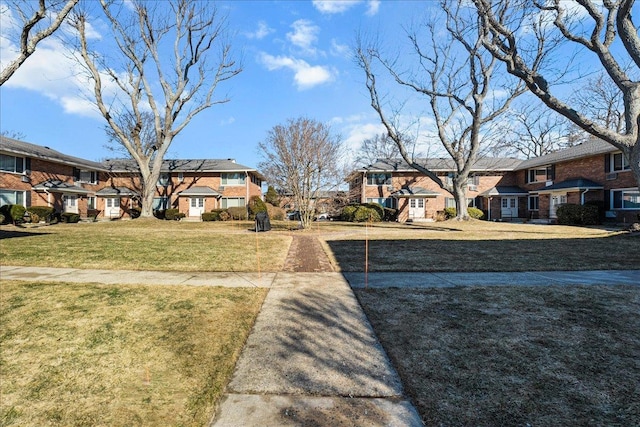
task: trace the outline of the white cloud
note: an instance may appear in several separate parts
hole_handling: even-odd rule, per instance
[[[348,57],[350,54],[351,49],[350,49],[349,45],[344,44],[340,44],[336,39],[332,39],[331,42],[331,53],[335,56]]]
[[[229,117],[225,119],[220,121],[220,125],[223,126],[229,125],[233,124],[236,120],[235,117]]]
[[[368,4],[368,9],[366,13],[369,16],[373,16],[377,14],[379,10],[380,4],[380,0],[370,0]]]
[[[273,56],[262,52],[259,58],[259,62],[266,66],[269,71],[273,71],[285,68],[294,72],[294,80],[299,90],[305,90],[332,80],[334,73],[326,67],[320,66],[313,66],[303,60],[284,56]]]
[[[286,34],[287,39],[294,45],[302,49],[306,53],[311,54],[315,54],[316,50],[313,46],[318,40],[317,35],[321,29],[310,21],[303,19],[301,19],[294,22],[291,26],[294,30]]]
[[[331,14],[342,13],[353,7],[363,0],[313,0],[313,4],[315,8],[319,11],[324,14]]]
[[[275,30],[269,27],[265,21],[259,21],[257,29],[253,32],[249,32],[245,33],[245,36],[250,39],[258,39],[258,40],[262,39],[275,31]]]

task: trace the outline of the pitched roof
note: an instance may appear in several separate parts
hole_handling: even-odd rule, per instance
[[[515,169],[522,161],[521,159],[511,158],[480,157],[472,166],[471,170],[475,172],[492,171],[510,171]],[[416,170],[410,166],[404,159],[379,159],[372,164],[360,169],[359,172],[415,172]],[[453,159],[437,158],[426,158],[424,159],[416,159],[415,162],[434,172],[448,172],[456,169]]]
[[[234,159],[164,159],[162,166],[161,171],[165,173],[176,172],[252,172],[261,179],[264,179],[261,173],[253,168],[236,163]],[[132,159],[107,159],[102,164],[109,170],[115,172],[134,172],[139,170],[136,161]]]
[[[581,144],[545,155],[526,160],[519,164],[514,170],[520,170],[572,160],[587,157],[613,152],[618,150],[615,147],[604,141],[597,139],[592,139]]]
[[[34,191],[44,191],[58,193],[67,193],[86,194],[90,194],[94,192],[74,184],[55,179],[50,179],[48,180],[33,186]]]
[[[596,190],[604,188],[603,185],[585,178],[576,178],[567,180],[545,187],[536,191],[540,193],[550,192],[558,190],[573,190],[578,191],[583,190],[592,189]]]
[[[219,197],[223,195],[221,193],[207,186],[195,186],[179,192],[179,196],[200,196]]]
[[[0,136],[0,151],[31,158],[36,158],[49,161],[92,170],[105,171],[107,170],[103,164],[67,155],[48,147],[29,143],[4,136]]]
[[[96,192],[96,196],[124,196],[128,197],[133,196],[139,196],[139,193],[126,187],[105,187]]]
[[[487,197],[490,196],[508,196],[527,195],[528,191],[521,188],[517,186],[496,186],[481,193],[479,196]]]
[[[403,188],[392,193],[391,196],[397,198],[423,197],[438,197],[441,193],[419,187],[409,187],[407,188]]]

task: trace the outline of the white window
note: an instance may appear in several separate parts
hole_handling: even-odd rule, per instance
[[[527,183],[542,182],[554,179],[553,178],[553,166],[547,166],[534,169],[529,169],[527,172]]]
[[[224,209],[231,207],[244,207],[245,205],[245,198],[241,197],[239,198],[222,198],[221,202],[223,210]]]
[[[167,197],[155,197],[153,200],[153,204],[152,209],[155,210],[166,210],[169,206],[169,198]]]
[[[391,185],[391,173],[372,173],[367,175],[367,185],[379,186],[384,185]]]
[[[87,197],[87,209],[96,209],[96,198],[92,196],[88,196],[90,197]]]
[[[621,153],[615,153],[611,155],[611,171],[616,172],[630,170],[630,165],[626,157]]]
[[[538,211],[539,209],[539,196],[537,195],[530,195],[528,198],[528,210],[531,211]]]
[[[192,198],[190,199],[191,203],[191,207],[196,208],[203,208],[204,206],[204,198]]]
[[[11,204],[24,205],[25,197],[23,191],[5,190],[0,190],[0,206]]]
[[[454,198],[449,198],[449,197],[445,199],[445,208],[454,208],[456,207],[455,200]]]
[[[232,173],[221,173],[221,181],[223,186],[245,185],[245,177],[246,179],[245,173],[241,172],[236,172]]]
[[[619,209],[640,210],[640,192],[636,189],[625,189],[621,190],[611,190],[611,205],[613,209]]]
[[[7,172],[22,173],[25,169],[25,159],[21,157],[17,157],[8,155],[0,154],[0,170]]]
[[[93,184],[97,183],[97,173],[94,171],[80,170],[77,176],[78,177],[77,181],[85,183],[89,183]]]

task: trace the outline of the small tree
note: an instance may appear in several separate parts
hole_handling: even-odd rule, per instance
[[[264,172],[268,180],[291,193],[297,209],[300,211],[302,225],[305,229],[311,224],[315,216],[315,210],[314,201],[318,198],[320,191],[333,188],[339,184],[339,171],[341,139],[333,134],[327,125],[307,118],[288,119],[285,124],[275,126],[269,132],[266,140],[260,143],[259,147],[264,160],[259,164],[259,168]]]
[[[265,195],[265,202],[270,204],[273,206],[279,207],[280,203],[280,198],[277,192],[273,186],[269,185],[267,191]]]

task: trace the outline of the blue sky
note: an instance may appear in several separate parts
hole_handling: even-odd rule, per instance
[[[350,51],[358,31],[383,34],[391,44],[405,36],[401,27],[437,3],[424,1],[252,1],[217,2],[220,10],[228,13],[230,29],[235,33],[233,45],[243,62],[243,72],[219,87],[220,95],[230,95],[230,103],[214,106],[197,116],[174,141],[167,157],[176,158],[234,158],[240,163],[256,168],[261,159],[256,145],[265,138],[269,129],[290,119],[303,116],[330,124],[334,132],[341,135],[347,147],[356,148],[361,141],[382,131],[379,120],[370,106],[362,71],[356,67]],[[73,64],[62,53],[59,40],[52,38],[42,43],[36,52],[0,90],[0,130],[22,133],[26,141],[51,147],[64,153],[92,160],[101,160],[115,155],[104,147],[107,141],[104,129],[105,122],[81,96],[73,81]],[[8,59],[10,46],[6,39],[2,39],[0,58]]]

